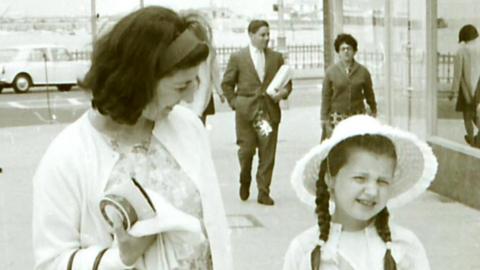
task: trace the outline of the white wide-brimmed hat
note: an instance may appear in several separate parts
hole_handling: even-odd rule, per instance
[[[331,137],[313,148],[302,158],[297,162],[292,174],[291,181],[292,186],[300,200],[310,206],[315,207],[315,194],[316,186],[315,184],[319,177],[319,172],[321,164],[333,147],[345,139],[359,135],[382,135],[388,138],[393,142],[397,156],[396,168],[394,174],[394,178],[390,186],[390,197],[386,206],[394,208],[401,206],[413,200],[426,190],[434,179],[437,171],[438,163],[430,147],[424,142],[419,139],[413,134],[390,126],[384,125],[374,118],[366,115],[355,115],[340,122],[335,128]]]

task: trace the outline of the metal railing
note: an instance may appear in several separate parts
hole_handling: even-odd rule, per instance
[[[451,84],[453,79],[453,74],[454,54],[446,53],[448,54],[443,54],[437,53],[437,79],[438,83],[449,84]]]
[[[91,51],[84,51],[76,50],[71,52],[72,58],[77,61],[82,60],[90,60],[91,56]]]
[[[309,45],[288,45],[285,55],[286,62],[291,65],[296,69],[310,69],[323,68],[323,46],[318,44],[313,44]],[[368,68],[372,76],[379,78],[383,77],[384,59],[384,54],[380,52],[359,51],[356,56],[356,59]],[[437,82],[445,88],[448,85],[450,85],[453,79],[453,68],[454,54],[443,54],[437,53]],[[216,47],[216,56],[221,70],[224,71],[228,63],[229,58],[232,53],[237,51],[243,47],[236,46]],[[91,56],[91,52],[87,51],[74,51],[72,54],[73,58],[77,60],[88,60]],[[398,59],[393,62],[397,62],[403,57],[399,55],[394,55],[393,59]],[[401,69],[401,67],[396,68]]]

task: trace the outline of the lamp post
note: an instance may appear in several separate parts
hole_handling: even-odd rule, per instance
[[[96,8],[96,4],[95,0],[91,0],[91,26],[92,44],[92,50],[94,45],[95,44],[97,32],[97,17]]]
[[[284,18],[284,4],[283,0],[277,0],[278,10],[278,31],[277,42],[278,50],[283,53],[286,51],[286,39],[285,35]]]
[[[412,72],[412,43],[411,36],[412,24],[410,8],[410,0],[407,0],[407,42],[406,46],[407,62],[407,87],[408,109],[408,113],[407,117],[408,121],[408,128],[407,130],[411,131],[412,113],[412,99],[413,93],[414,87],[413,89]]]
[[[323,37],[324,59],[324,69],[326,70],[328,66],[330,66],[334,61],[333,35],[333,23],[332,10],[330,0],[323,0]]]

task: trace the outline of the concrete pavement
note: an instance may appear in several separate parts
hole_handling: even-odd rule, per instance
[[[239,167],[236,156],[233,113],[222,113],[210,118],[208,122],[211,126],[210,132],[214,157],[222,188],[228,215],[243,215],[254,220],[253,225],[233,228],[232,238],[236,269],[281,269],[284,254],[291,239],[300,232],[316,223],[313,210],[299,202],[290,185],[289,178],[296,161],[320,140],[318,107],[295,107],[284,111],[280,128],[278,150],[271,191],[276,203],[273,207],[263,206],[256,203],[256,186],[252,185],[250,201],[241,202],[238,196],[238,177]],[[402,208],[392,211],[392,217],[396,222],[409,228],[416,233],[425,246],[431,265],[431,269],[438,270],[456,269],[469,270],[480,270],[480,211],[468,207],[431,192],[427,192],[417,200]]]
[[[291,239],[297,234],[315,223],[313,211],[298,201],[291,188],[289,180],[290,174],[295,163],[308,149],[318,142],[320,134],[318,115],[318,107],[291,107],[284,112],[280,130],[277,157],[272,184],[272,195],[276,203],[273,207],[256,204],[256,185],[252,183],[250,200],[242,203],[238,197],[238,177],[239,167],[237,162],[234,129],[234,113],[226,111],[219,113],[208,119],[209,132],[211,140],[213,155],[217,170],[232,234],[233,253],[236,270],[266,270],[281,269],[284,253]],[[63,128],[64,124],[8,128],[0,128],[0,167],[4,168],[0,176],[0,269],[24,270],[32,268],[31,237],[31,178],[39,160],[52,138]],[[432,269],[439,270],[456,269],[467,270],[480,269],[480,212],[430,192],[421,197],[403,208],[393,211],[393,218],[399,223],[408,227],[416,233],[423,243],[427,251]]]

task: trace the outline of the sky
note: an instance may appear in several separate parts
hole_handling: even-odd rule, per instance
[[[0,16],[11,17],[48,16],[68,16],[89,15],[91,8],[91,0],[0,0]],[[169,7],[176,10],[190,8],[206,7],[212,4],[218,6],[222,6],[227,7],[241,14],[252,14],[252,12],[257,14],[263,10],[267,13],[271,12],[272,6],[278,0],[144,0],[144,5],[161,5]],[[95,0],[98,14],[109,15],[121,13],[126,13],[140,7],[140,0]]]

